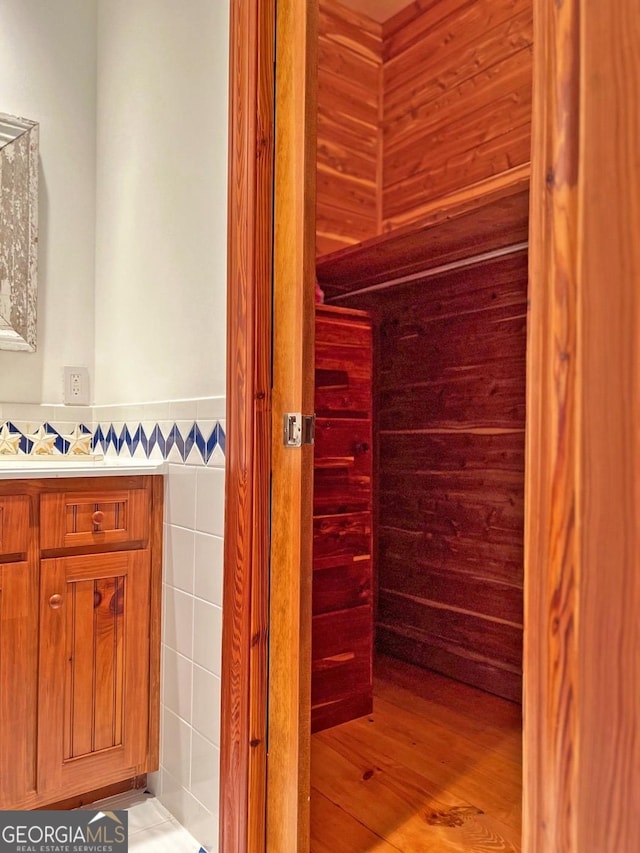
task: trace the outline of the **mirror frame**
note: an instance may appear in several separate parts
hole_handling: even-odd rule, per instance
[[[39,125],[33,121],[0,112],[0,349],[32,352],[36,350],[37,336],[37,266],[38,244],[38,157]]]

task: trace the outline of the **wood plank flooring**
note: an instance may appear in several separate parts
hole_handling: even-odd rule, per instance
[[[451,680],[387,657],[380,657],[375,665],[373,714],[312,736],[311,853],[449,853],[493,851],[520,851],[522,778],[520,706]]]

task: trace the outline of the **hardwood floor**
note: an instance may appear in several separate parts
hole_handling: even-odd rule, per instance
[[[374,672],[374,711],[371,715],[316,734],[312,737],[311,853],[448,853],[520,850],[522,778],[520,706],[443,677],[390,658],[378,658]]]

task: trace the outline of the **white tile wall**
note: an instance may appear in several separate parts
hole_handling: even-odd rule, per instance
[[[214,744],[220,746],[220,710],[221,682],[218,676],[196,665],[193,670],[192,698],[193,696],[192,714],[193,728]]]
[[[188,593],[194,593],[194,576],[196,535],[195,531],[172,524],[164,524],[165,582],[178,589]]]
[[[189,659],[193,659],[194,643],[194,596],[174,588],[165,582],[164,589],[164,628],[163,633],[164,645]]]
[[[164,582],[163,715],[164,728],[161,747],[161,767],[152,789],[167,808],[208,851],[217,851],[219,772],[220,713],[220,677],[221,657],[224,489],[224,469],[190,465],[188,461],[181,464],[169,464],[166,481],[165,522],[166,569]]]
[[[165,645],[163,660],[163,696],[164,706],[189,724],[192,720],[193,685],[194,673],[193,663],[189,658],[182,655]]]
[[[191,793],[211,812],[217,811],[219,791],[218,785],[211,785],[211,767],[219,765],[219,749],[210,742],[204,738],[194,729],[192,733],[191,766]]]
[[[189,780],[191,770],[191,742],[192,730],[189,724],[176,715],[165,706],[163,710],[164,730],[164,742],[162,746],[162,763],[165,769],[177,780]]]
[[[194,602],[193,649],[193,661],[215,675],[220,675],[221,663],[222,612],[221,608],[195,597]]]
[[[217,850],[217,839],[218,829],[217,806],[215,815],[188,790],[184,787],[182,783],[165,770],[163,774],[163,792],[160,800],[165,806],[177,819],[209,852]],[[215,779],[219,779],[217,773]]]
[[[167,480],[168,484],[166,495],[165,518],[169,524],[186,528],[192,530],[196,530],[196,476],[200,470],[195,466],[180,464],[170,464]],[[204,505],[200,511],[202,515],[206,515],[207,511]]]
[[[197,497],[196,514],[196,529],[201,532],[222,536],[224,532],[224,470],[217,468],[199,467],[196,471],[196,493]]]
[[[223,537],[196,532],[195,539],[194,592],[197,597],[218,605],[222,607],[223,548]]]

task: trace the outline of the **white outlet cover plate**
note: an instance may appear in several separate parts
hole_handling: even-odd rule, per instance
[[[64,394],[63,401],[65,405],[89,405],[90,401],[89,372],[87,366],[64,366]]]

